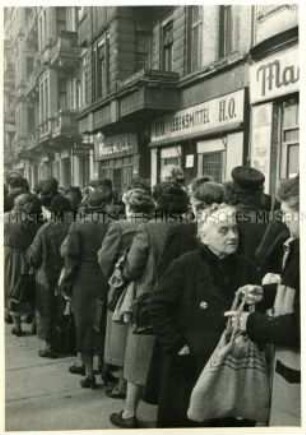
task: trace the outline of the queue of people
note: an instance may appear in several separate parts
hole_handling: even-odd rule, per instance
[[[109,417],[113,425],[122,428],[141,428],[137,413],[141,399],[158,406],[157,427],[209,427],[271,425],[299,426],[301,419],[300,412],[299,177],[282,181],[276,198],[269,198],[264,192],[264,175],[254,168],[237,166],[232,172],[232,180],[220,185],[209,177],[196,178],[188,187],[184,182],[184,175],[179,168],[174,168],[153,189],[142,179],[134,179],[119,200],[115,197],[110,179],[95,180],[81,192],[77,186],[62,190],[54,178],[42,180],[32,194],[26,180],[17,173],[10,174],[5,189],[4,249],[5,255],[5,321],[12,324],[12,335],[23,337],[23,321],[32,322],[32,330],[40,340],[39,358],[57,358],[72,352],[76,355],[75,363],[68,368],[70,373],[82,376],[80,387],[96,389],[100,375],[106,396],[124,401]],[[199,377],[217,345],[227,324],[256,343],[258,348],[267,350],[271,387],[271,403],[268,421],[260,422],[232,414],[196,422],[189,418],[188,409],[192,392]],[[241,312],[230,309],[235,295],[243,297],[247,307]]]

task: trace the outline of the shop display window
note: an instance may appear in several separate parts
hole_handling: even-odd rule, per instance
[[[224,152],[210,152],[212,153],[207,153],[203,154],[202,174],[207,175],[212,177],[214,181],[218,182],[222,182],[223,180],[223,156]]]
[[[281,138],[279,162],[280,178],[293,178],[299,171],[299,107],[297,98],[292,98],[282,103],[280,108],[281,114]]]

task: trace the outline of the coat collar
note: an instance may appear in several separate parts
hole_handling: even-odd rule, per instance
[[[201,244],[200,245],[199,249],[202,257],[203,257],[210,262],[216,264],[223,265],[221,264],[226,264],[231,262],[235,259],[237,258],[237,254],[231,254],[223,258],[220,258],[216,255],[209,249],[207,245]]]

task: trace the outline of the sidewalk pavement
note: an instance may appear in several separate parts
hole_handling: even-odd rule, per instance
[[[108,398],[105,394],[102,384],[97,390],[83,389],[79,386],[80,376],[70,374],[67,369],[74,360],[73,356],[53,360],[38,357],[39,341],[37,337],[28,335],[19,338],[11,335],[10,326],[6,326],[5,336],[6,354],[5,380],[6,396],[6,431],[33,431],[56,430],[82,430],[115,428],[109,421],[109,415],[122,409],[123,404],[122,400]],[[145,423],[145,427],[153,427],[156,416],[156,407],[141,402],[138,418]],[[98,383],[102,380],[97,377]]]

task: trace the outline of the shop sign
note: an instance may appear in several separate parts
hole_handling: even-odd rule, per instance
[[[300,75],[299,62],[299,56],[298,49],[297,47],[278,54],[276,54],[265,59],[253,65],[250,70],[250,94],[251,103],[255,103],[271,99],[295,92],[299,91],[299,79]]]
[[[81,143],[83,144],[75,144],[72,152],[74,156],[85,157],[89,156],[91,147],[90,148],[90,144],[86,143]]]
[[[134,133],[125,133],[106,137],[101,134],[96,135],[94,139],[95,151],[95,156],[97,160],[102,159],[120,156],[120,155],[133,153],[136,149],[137,143],[137,135]]]
[[[196,133],[205,133],[218,128],[222,129],[233,124],[242,123],[244,119],[244,99],[245,91],[243,89],[213,100],[208,101],[177,112],[174,114],[163,117],[153,123],[152,130],[151,143],[158,142],[165,139],[174,138]]]

